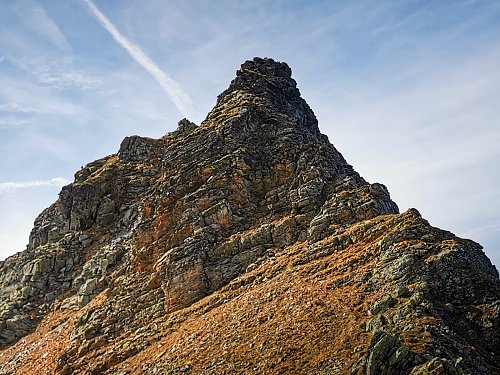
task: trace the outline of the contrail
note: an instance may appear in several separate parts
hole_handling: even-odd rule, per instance
[[[56,186],[61,187],[66,185],[70,183],[70,181],[63,178],[53,178],[49,180],[39,180],[23,182],[0,182],[0,192],[17,190],[20,189],[37,187]]]
[[[159,84],[177,108],[184,116],[188,117],[190,104],[190,99],[177,82],[172,79],[169,75],[164,72],[143,52],[141,48],[123,36],[106,16],[93,4],[91,0],[83,0],[87,5],[93,15],[101,25],[105,29],[110,33],[114,40],[126,50],[132,58],[148,72]]]

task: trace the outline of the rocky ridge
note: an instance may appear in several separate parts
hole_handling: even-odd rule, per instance
[[[500,374],[500,284],[497,271],[484,254],[480,245],[429,225],[414,208],[401,214],[384,185],[366,182],[320,132],[313,112],[302,98],[287,64],[257,57],[244,63],[200,127],[186,119],[180,121],[177,130],[159,139],[132,136],[124,139],[117,154],[90,163],[75,174],[75,182],[63,188],[57,201],[36,219],[27,249],[0,263],[0,373],[30,374],[37,372],[68,374],[105,373],[181,373],[204,374],[243,373],[396,374]]]

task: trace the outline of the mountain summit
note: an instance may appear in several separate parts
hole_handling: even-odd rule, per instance
[[[76,173],[74,182],[61,190],[58,200],[36,218],[27,249],[0,263],[0,374],[54,373],[59,374],[235,374],[489,374],[500,373],[500,283],[497,271],[478,244],[432,226],[413,208],[401,214],[383,184],[366,182],[320,132],[315,115],[301,96],[287,64],[267,58],[256,58],[243,64],[228,89],[219,95],[216,105],[199,127],[185,118],[178,123],[178,129],[157,140],[133,135],[122,140],[118,153],[90,163]]]
[[[215,124],[220,125],[224,123],[220,117],[224,120],[234,115],[244,113],[259,115],[266,112],[272,118],[278,118],[282,120],[289,120],[309,129],[319,135],[318,123],[314,114],[297,89],[296,82],[291,76],[291,70],[286,63],[276,62],[269,58],[255,58],[251,61],[246,61],[237,72],[237,76],[231,83],[228,89],[218,96],[217,104],[207,117],[205,124]]]

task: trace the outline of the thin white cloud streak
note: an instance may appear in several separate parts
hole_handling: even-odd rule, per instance
[[[18,127],[26,124],[30,122],[27,120],[18,118],[14,116],[6,116],[0,118],[0,129],[6,129]]]
[[[56,177],[58,178],[53,178],[49,180],[38,180],[22,182],[0,182],[0,192],[4,192],[13,191],[21,189],[43,187],[49,187],[54,186],[61,187],[66,185],[70,183],[70,181],[64,178]]]
[[[110,33],[114,40],[126,50],[132,58],[150,74],[154,78],[177,108],[184,116],[188,117],[190,113],[190,100],[188,96],[176,81],[163,71],[143,52],[141,48],[123,36],[107,17],[89,0],[84,0],[92,14],[101,25],[105,29]]]
[[[29,114],[38,112],[35,108],[28,106],[24,106],[16,102],[12,103],[0,104],[0,112],[19,113],[25,114]]]

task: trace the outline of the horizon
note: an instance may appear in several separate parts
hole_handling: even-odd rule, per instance
[[[75,0],[57,4],[46,0],[7,1],[0,17],[0,133],[0,206],[0,260],[24,249],[35,217],[56,200],[61,187],[73,181],[73,174],[89,162],[117,152],[122,139],[133,134],[157,138],[174,129],[183,116],[199,125],[244,61],[260,55],[288,63],[301,94],[317,116],[321,131],[366,181],[384,183],[401,212],[415,206],[430,224],[480,243],[497,269],[500,264],[500,168],[497,161],[500,156],[500,107],[500,39],[500,3],[492,1],[447,1],[419,6],[415,1],[396,4],[384,1],[374,5],[365,1],[348,2],[258,1],[251,4],[207,1],[174,3],[129,1],[126,5],[103,1]]]

